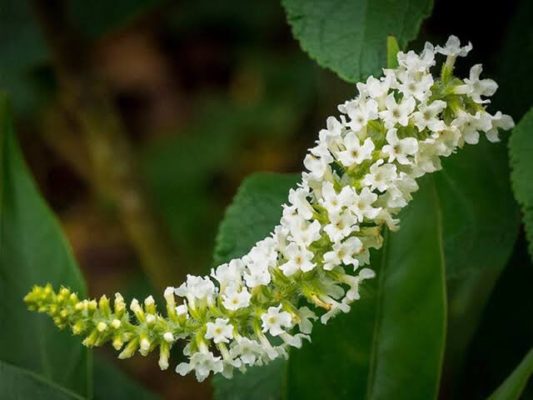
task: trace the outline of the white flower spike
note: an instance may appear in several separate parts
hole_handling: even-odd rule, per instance
[[[347,312],[360,296],[359,287],[375,275],[369,264],[369,249],[382,247],[384,229],[399,229],[398,212],[408,204],[418,187],[415,179],[441,168],[440,159],[448,156],[466,144],[476,144],[484,134],[489,141],[498,141],[498,130],[513,128],[511,117],[498,112],[491,116],[484,107],[498,86],[493,80],[479,78],[482,69],[479,64],[472,67],[469,77],[463,81],[452,76],[455,58],[468,55],[472,45],[461,46],[458,38],[451,36],[444,47],[426,44],[420,55],[412,51],[398,54],[398,69],[385,69],[383,78],[372,77],[357,86],[359,94],[338,107],[343,116],[328,118],[326,128],[319,131],[319,139],[304,159],[305,172],[299,185],[290,191],[280,223],[267,238],[259,242],[244,256],[213,269],[208,277],[191,276],[179,287],[165,289],[166,316],[158,312],[151,296],[142,304],[134,299],[129,312],[120,293],[116,295],[112,306],[105,295],[98,300],[82,300],[64,287],[56,293],[50,285],[35,288],[24,298],[31,309],[49,314],[60,328],[70,327],[74,334],[85,335],[84,345],[95,346],[110,342],[120,353],[119,358],[131,357],[138,350],[143,356],[156,349],[160,351],[159,366],[168,369],[170,349],[179,341],[185,341],[184,355],[189,359],[176,367],[176,372],[183,375],[193,371],[200,382],[213,373],[221,373],[229,377],[234,369],[245,370],[247,366],[262,365],[287,354],[288,347],[300,347],[311,332],[316,319],[324,323],[341,312]],[[439,53],[447,57],[438,78],[431,73]]]

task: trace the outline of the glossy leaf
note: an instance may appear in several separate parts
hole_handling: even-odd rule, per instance
[[[372,259],[378,278],[364,285],[361,300],[355,303],[347,316],[340,316],[328,326],[317,326],[312,336],[312,343],[301,350],[292,352],[289,364],[288,398],[321,399],[325,398],[348,399],[386,399],[391,398],[428,399],[435,398],[438,391],[444,347],[446,311],[444,267],[441,236],[442,224],[438,200],[433,181],[427,178],[413,201],[401,214],[401,230],[387,236],[385,245],[379,256]]]
[[[518,400],[533,374],[533,350],[532,348],[517,367],[495,392],[490,396],[489,400]]]
[[[349,82],[355,82],[380,71],[381,67],[386,64],[387,48],[387,36],[391,35],[397,38],[401,47],[405,47],[408,42],[416,37],[421,23],[430,13],[432,8],[432,0],[402,0],[398,1],[380,0],[369,1],[365,0],[321,0],[317,1],[299,0],[282,0],[294,36],[298,39],[302,48],[322,66],[330,69]]]
[[[533,155],[533,109],[531,109],[523,118],[513,131],[509,142],[510,162],[512,170],[512,185],[515,196],[521,206],[526,233],[529,244],[529,252],[533,260]]]
[[[57,286],[62,285],[68,286],[82,295],[86,294],[83,280],[59,225],[38,192],[23,159],[14,135],[5,96],[0,96],[0,320],[2,324],[0,331],[0,360],[21,368],[30,370],[57,384],[82,395],[90,394],[89,387],[93,385],[89,378],[88,360],[87,353],[78,339],[66,331],[60,332],[46,317],[27,310],[22,298],[33,285],[51,283]]]
[[[4,362],[0,361],[0,378],[1,398],[4,400],[44,399],[65,400],[82,400],[82,397],[59,386],[47,381],[36,374],[19,368]]]
[[[243,255],[258,241],[266,237],[279,222],[282,214],[281,204],[287,200],[289,189],[296,185],[299,175],[287,175],[267,173],[257,173],[245,179],[227,210],[218,232],[214,257],[214,261],[217,265]],[[249,368],[246,374],[236,373],[232,381],[218,375],[213,378],[214,394],[216,400],[238,400],[243,399],[274,400],[280,397],[282,383],[285,373],[286,361],[278,360],[266,366]]]

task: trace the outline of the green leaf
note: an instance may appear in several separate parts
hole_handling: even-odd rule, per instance
[[[398,62],[397,55],[400,50],[399,45],[396,38],[393,36],[388,36],[387,39],[387,68],[393,69],[398,67]]]
[[[490,397],[489,400],[518,400],[533,374],[533,348],[527,354],[522,361],[506,380],[502,384]]]
[[[511,253],[517,236],[518,226],[517,210],[510,190],[505,146],[483,142],[476,146],[468,146],[458,154],[443,162],[443,170],[433,177],[439,200],[436,205],[442,214],[442,237],[434,238],[443,246],[446,265],[446,282],[448,294],[448,315],[446,365],[447,381],[456,377],[449,371],[460,371],[465,351],[477,327],[486,302]],[[313,337],[313,344],[304,348],[301,355],[297,350],[291,354],[291,366],[307,353],[309,357],[290,370],[300,369],[300,374],[304,373],[305,361],[321,364],[316,355],[326,351],[338,354],[354,354],[349,363],[336,369],[328,368],[330,380],[322,379],[323,387],[335,387],[338,391],[364,398],[367,375],[356,367],[369,362],[368,337],[373,335],[374,301],[371,297],[362,295],[362,299],[356,303],[348,316],[340,316],[328,327],[317,327],[319,338]],[[402,226],[399,232],[390,235],[390,241],[404,235],[404,225],[416,222],[406,220],[409,216],[401,216]],[[412,254],[425,249],[419,243],[407,247]],[[319,339],[324,343],[335,343],[322,350],[316,348]],[[315,382],[319,377],[311,375],[299,379]],[[343,376],[344,380],[335,380],[335,375]],[[424,217],[418,223],[429,224]],[[424,201],[417,196],[413,203]],[[372,265],[376,265],[376,258],[372,258]],[[292,373],[288,383],[293,379]]]
[[[387,37],[391,35],[397,38],[402,48],[417,35],[421,22],[430,14],[432,7],[432,0],[401,0],[397,1],[383,0],[322,0],[318,1],[298,0],[282,0],[293,34],[299,41],[302,48],[323,67],[329,68],[346,81],[355,82],[363,79],[367,76],[378,72],[386,65],[387,47]]]
[[[446,263],[449,310],[448,344],[449,352],[447,356],[449,366],[459,366],[462,362],[462,356],[477,326],[486,301],[492,291],[495,282],[506,264],[516,239],[518,223],[516,206],[510,192],[505,146],[483,142],[476,146],[468,146],[458,154],[444,161],[444,169],[433,177],[439,200],[434,206],[438,206],[443,215],[441,228],[443,232],[440,241],[444,249]],[[375,315],[375,282],[368,282],[363,289],[368,292],[355,304],[350,314],[339,316],[327,326],[316,326],[312,344],[291,353],[291,373],[289,377],[289,394],[294,395],[294,372],[298,368],[302,387],[317,381],[319,387],[309,391],[321,397],[323,388],[334,388],[336,396],[349,396],[354,393],[364,396],[368,375],[356,373],[358,367],[369,368],[370,350],[364,347],[373,334]],[[229,247],[235,247],[237,251],[216,260],[220,262],[243,254],[252,244],[266,235],[279,220],[275,217],[262,230],[238,247],[234,242],[254,224],[250,224],[245,228],[239,228],[239,214],[237,209],[232,215],[232,227]],[[327,359],[335,360],[335,355],[346,361],[334,361],[317,375],[306,375],[309,370],[314,371],[307,365],[322,366],[328,353],[334,354]],[[280,390],[284,376],[280,371],[277,376],[271,371],[267,375],[276,379],[264,378],[271,389]],[[231,390],[238,391],[242,384],[233,385],[222,378],[215,378],[215,389],[220,388],[221,383],[227,383],[219,392],[228,394]],[[402,216],[402,230],[391,235],[391,241],[398,235],[402,236],[406,223],[418,223],[404,220],[415,217]],[[286,190],[279,190],[278,206],[286,200]],[[317,342],[321,336],[327,348],[316,350]],[[269,392],[270,398],[279,398],[282,392]],[[372,264],[377,266],[379,254],[373,254]],[[413,203],[428,201],[426,195]],[[422,223],[428,224],[424,216]],[[254,374],[253,382],[259,374]]]
[[[49,282],[57,286],[62,285],[68,286],[84,296],[86,291],[83,280],[58,223],[39,194],[24,162],[14,134],[5,96],[0,96],[0,320],[2,324],[0,331],[0,359],[18,367],[30,370],[57,384],[82,395],[89,395],[91,383],[89,373],[87,352],[76,338],[66,331],[61,332],[44,316],[29,312],[23,301],[24,296],[34,284],[45,284]]]
[[[248,368],[245,373],[235,372],[233,379],[227,379],[220,375],[215,375],[212,382],[214,389],[214,400],[275,400],[279,399],[286,372],[287,361],[283,359],[278,359],[265,366]]]
[[[118,400],[155,400],[160,398],[146,389],[128,376],[117,367],[102,357],[96,356],[94,364],[94,379],[95,383],[94,392],[94,400],[105,400],[109,399]]]
[[[432,179],[425,179],[415,199],[401,214],[401,230],[388,236],[379,258],[373,258],[378,278],[364,285],[361,300],[353,304],[351,312],[345,316],[340,316],[328,326],[316,326],[312,336],[312,343],[301,350],[292,352],[289,364],[288,398],[321,399],[325,398],[348,399],[387,399],[391,398],[428,399],[435,398],[438,391],[444,347],[446,312],[444,268],[442,249],[442,224],[436,191]],[[412,378],[416,370],[416,379]]]
[[[517,200],[521,206],[526,233],[529,244],[529,252],[533,260],[533,156],[533,109],[530,109],[513,131],[509,142],[510,162],[512,170],[511,174],[513,191]]]
[[[287,201],[289,189],[295,186],[301,175],[291,174],[256,173],[245,179],[241,185],[232,203],[227,209],[225,216],[219,228],[214,255],[214,261],[217,265],[243,255],[247,253],[256,242],[266,237],[279,222],[282,214],[281,204]]]
[[[48,382],[37,374],[19,368],[4,362],[0,361],[0,386],[3,400],[47,399],[62,400],[82,400],[83,398],[78,395],[50,382]]]
[[[243,181],[219,228],[214,256],[214,261],[217,265],[243,255],[258,241],[266,237],[279,222],[282,214],[281,204],[285,202],[290,188],[295,186],[300,176],[265,173],[256,173]],[[218,375],[213,378],[214,396],[216,400],[238,400],[242,399],[273,400],[279,398],[286,364],[286,360],[278,360],[266,366],[249,368],[246,374],[236,373],[234,378],[230,380]]]
[[[518,232],[519,222],[518,210],[510,188],[508,163],[505,145],[481,141],[477,146],[465,146],[457,155],[443,161],[443,169],[435,175],[436,185],[439,196],[443,216],[443,233],[448,299],[448,326],[446,354],[446,378],[448,382],[455,380],[461,372],[466,350],[479,323],[483,311],[497,281],[511,256]]]

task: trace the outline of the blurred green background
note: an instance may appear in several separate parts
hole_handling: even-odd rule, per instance
[[[91,297],[120,290],[127,297],[141,297],[158,291],[162,279],[145,267],[160,262],[151,254],[158,249],[172,254],[168,285],[177,285],[185,272],[205,273],[211,265],[217,226],[242,179],[254,171],[300,172],[305,149],[313,142],[328,115],[336,114],[336,104],[355,94],[355,87],[316,65],[300,48],[292,36],[280,3],[273,0],[180,1],[144,0],[50,1],[50,7],[57,11],[52,19],[26,0],[0,0],[0,89],[9,92],[24,153],[42,193],[60,219],[88,283]],[[487,3],[438,0],[413,47],[420,47],[425,40],[442,41],[451,33],[475,44],[471,63],[483,62],[486,75],[496,79],[501,88],[494,101],[495,107],[513,115],[517,121],[528,108],[533,84],[533,2],[526,0]],[[498,283],[468,357],[463,387],[464,398],[483,398],[486,389],[497,385],[522,356],[533,334],[532,322],[519,316],[531,314],[532,300],[523,296],[533,278],[523,239],[519,239],[513,261]],[[150,389],[168,399],[205,399],[213,396],[209,383],[197,384],[193,377],[182,378],[170,371],[160,372],[154,357],[136,358],[116,364]],[[151,228],[155,228],[157,241],[152,248],[142,248],[135,237],[151,231],[132,226],[127,201],[121,198],[130,191],[142,198],[143,212]],[[85,133],[87,129],[79,120],[101,129],[111,126],[116,137],[102,146],[112,153],[120,146],[116,157],[102,158],[100,173],[93,173],[88,160],[104,150],[94,149],[97,139]],[[105,170],[118,171],[121,190],[116,190],[113,179],[106,180]],[[489,359],[483,350],[487,348],[495,349]],[[123,168],[120,156],[124,153],[128,161]],[[106,349],[101,355],[115,361]]]

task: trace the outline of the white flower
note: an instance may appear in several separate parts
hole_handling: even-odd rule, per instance
[[[216,292],[216,288],[213,282],[207,277],[202,277],[190,275],[187,275],[187,281],[174,290],[176,295],[182,297],[187,297],[190,302],[194,302],[194,299],[212,299]]]
[[[234,358],[239,357],[241,361],[244,365],[255,365],[261,358],[264,353],[262,345],[258,342],[245,337],[239,337],[233,343],[233,345],[230,351],[230,355]]]
[[[386,137],[387,145],[383,146],[382,151],[388,158],[388,162],[390,163],[396,160],[402,165],[406,165],[411,164],[411,160],[406,157],[411,156],[417,152],[418,148],[418,140],[412,137],[407,137],[403,139],[399,139],[397,135],[397,129],[393,128],[388,131]]]
[[[386,191],[395,180],[397,177],[396,166],[392,164],[382,164],[384,163],[382,159],[380,159],[370,167],[369,173],[365,175],[362,182],[364,185],[370,187],[371,191],[376,189],[382,192]]]
[[[414,74],[407,72],[403,72],[398,75],[399,81],[401,82],[398,87],[399,91],[407,98],[412,97],[420,101],[424,101],[431,96],[431,88],[434,82],[433,78],[431,74]]]
[[[331,212],[340,212],[344,208],[349,206],[354,203],[355,197],[355,193],[353,189],[349,186],[345,186],[341,189],[340,193],[337,193],[332,183],[328,181],[324,181],[322,184],[322,188],[321,192],[322,196],[319,199],[319,203],[326,209]]]
[[[401,52],[397,53],[398,64],[404,68],[408,71],[412,73],[422,73],[428,71],[435,63],[434,55],[435,57],[434,46],[430,43],[426,42],[423,50],[420,55],[419,55],[413,51],[408,51],[407,53]]]
[[[211,269],[211,276],[217,280],[222,288],[228,285],[235,285],[240,283],[242,275],[244,268],[244,263],[239,259],[234,259],[228,263],[222,264],[215,269]]]
[[[194,370],[198,381],[201,382],[205,380],[209,375],[211,371],[215,373],[221,373],[223,369],[223,363],[220,357],[215,357],[212,352],[207,351],[205,352],[197,352],[192,355],[190,359],[190,363],[180,363],[176,368],[176,372],[183,376]]]
[[[195,370],[198,381],[203,381],[212,371],[230,377],[235,369],[267,363],[279,357],[287,357],[289,346],[300,347],[312,329],[312,322],[319,314],[323,324],[339,312],[348,312],[352,303],[360,297],[359,288],[363,281],[374,277],[374,271],[361,267],[370,263],[370,251],[383,245],[383,226],[395,231],[399,226],[398,212],[409,203],[418,187],[415,179],[441,168],[441,158],[449,156],[466,143],[477,143],[482,131],[490,141],[498,141],[498,129],[510,129],[515,125],[510,117],[499,112],[491,116],[485,109],[486,98],[493,94],[497,86],[492,80],[480,80],[481,66],[472,67],[469,78],[462,82],[452,74],[455,58],[466,54],[472,45],[461,46],[458,39],[452,36],[444,48],[437,47],[437,51],[448,56],[439,77],[433,78],[430,68],[435,64],[435,49],[428,43],[419,55],[411,51],[398,54],[398,69],[384,69],[382,78],[369,77],[366,82],[357,84],[358,96],[338,107],[342,114],[338,119],[331,116],[304,161],[305,171],[298,186],[290,191],[288,204],[283,206],[282,219],[269,236],[255,244],[247,254],[211,270],[211,277],[188,276],[186,282],[177,288],[167,288],[164,293],[168,317],[157,312],[153,297],[148,297],[143,305],[133,298],[130,307],[134,315],[127,325],[126,304],[118,293],[111,307],[107,299],[78,301],[73,307],[49,312],[70,322],[75,333],[87,333],[84,343],[92,346],[111,338],[114,348],[121,349],[120,358],[130,357],[137,349],[144,355],[159,348],[161,369],[167,368],[171,349],[181,338],[187,342],[182,352],[190,361],[178,365],[176,371],[182,375]],[[46,303],[50,299],[75,301],[75,297],[65,287],[54,297],[50,287],[36,288],[28,295]],[[94,331],[83,332],[80,322],[96,327]],[[175,294],[184,298],[177,305]],[[305,304],[316,306],[312,312]]]
[[[356,200],[351,210],[357,217],[360,223],[366,218],[371,219],[375,218],[378,213],[380,209],[372,207],[372,204],[377,200],[378,196],[374,193],[370,191],[367,187],[364,187],[359,194],[356,194]]]
[[[333,212],[329,213],[329,223],[324,228],[324,230],[333,242],[337,242],[348,236],[352,232],[359,229],[355,227],[357,222],[357,218],[349,211],[344,211],[342,212]]]
[[[429,104],[423,104],[423,103],[418,106],[418,111],[414,112],[412,116],[413,121],[418,130],[422,131],[426,128],[433,132],[440,132],[446,128],[445,122],[438,117],[439,115],[447,106],[446,102],[440,100],[436,100]]]
[[[309,307],[303,307],[299,308],[298,313],[299,322],[298,323],[298,327],[301,332],[305,334],[310,334],[312,330],[312,324],[311,320],[315,320],[318,318],[315,313],[308,308]]]
[[[321,226],[319,222],[315,220],[311,223],[300,217],[296,215],[296,217],[290,220],[289,229],[291,236],[298,245],[303,246],[308,246],[313,242],[320,239],[320,232]]]
[[[372,140],[370,138],[366,138],[362,145],[354,132],[349,132],[344,138],[344,144],[345,150],[338,153],[337,157],[342,164],[346,167],[349,167],[355,164],[361,164],[365,159],[370,159],[375,146]]]
[[[283,272],[286,276],[290,276],[299,271],[308,272],[315,268],[315,265],[312,261],[314,254],[305,247],[299,246],[295,243],[290,243],[287,247],[284,252],[287,261],[279,267]]]
[[[238,291],[235,287],[230,287],[223,293],[222,298],[223,304],[226,309],[234,311],[243,308],[250,306],[251,295],[245,287]]]
[[[308,190],[304,190],[303,188],[299,188],[295,189],[291,189],[289,192],[289,203],[295,206],[298,212],[303,218],[307,219],[311,219],[313,214],[313,210],[307,198],[309,194]]]
[[[491,142],[497,142],[500,140],[498,135],[499,129],[508,130],[512,129],[514,126],[514,122],[512,118],[508,115],[503,114],[499,111],[493,116],[491,116],[492,122],[492,128],[486,132],[487,139]]]
[[[180,316],[184,316],[187,318],[189,317],[188,313],[188,309],[186,304],[180,304],[182,305],[178,305],[175,309],[177,315]]]
[[[249,288],[253,288],[258,286],[267,285],[271,282],[271,276],[267,268],[259,267],[253,265],[255,264],[251,264],[247,266],[247,267],[243,276],[245,280],[246,284]]]
[[[276,307],[272,306],[268,308],[267,312],[261,315],[262,325],[262,332],[269,332],[273,336],[278,336],[286,331],[282,328],[292,328],[292,319],[291,314],[285,311],[281,311],[281,304]]]
[[[403,126],[407,126],[409,121],[409,117],[411,113],[414,109],[416,104],[414,97],[404,97],[398,104],[393,94],[391,94],[385,99],[385,104],[386,110],[380,112],[380,116],[383,120],[387,129],[391,129],[397,124]]]
[[[488,132],[492,127],[492,120],[490,114],[483,112],[478,112],[474,115],[463,112],[461,112],[456,119],[451,122],[452,126],[456,127],[462,132],[465,142],[469,144],[477,144],[479,141],[479,131]]]
[[[329,164],[333,161],[333,157],[328,149],[328,145],[324,142],[320,142],[317,146],[311,149],[304,159],[304,165],[314,178],[318,180],[322,178],[325,174],[328,169]]]
[[[229,339],[233,339],[233,325],[229,323],[229,319],[216,318],[215,322],[207,322],[206,327],[205,339],[211,340],[212,339],[214,343],[228,343]]]
[[[356,199],[353,205],[350,209],[361,223],[366,218],[371,220],[376,217],[380,210],[381,209],[372,207],[372,205],[378,198],[377,194],[373,193],[368,187],[364,187],[359,194],[356,194]]]
[[[345,284],[349,285],[350,289],[346,293],[345,301],[351,302],[360,298],[359,290],[359,286],[361,282],[367,279],[371,279],[375,277],[375,272],[372,270],[367,268],[363,268],[356,277],[346,274],[341,278]]]
[[[490,79],[486,79],[480,80],[479,77],[482,71],[482,64],[477,64],[470,68],[470,73],[469,78],[464,79],[465,85],[461,85],[456,88],[455,92],[459,94],[466,94],[470,97],[477,103],[481,104],[489,102],[489,100],[484,100],[480,97],[483,96],[488,97],[493,95],[496,91],[498,87],[497,83]]]
[[[465,46],[461,47],[459,39],[456,36],[452,35],[448,38],[444,48],[440,46],[435,47],[436,52],[450,57],[458,57],[456,56],[465,57],[472,48],[472,44],[470,42]]]
[[[367,125],[368,121],[376,119],[378,116],[378,105],[376,101],[372,99],[365,100],[361,99],[359,100],[350,102],[346,107],[346,112],[350,120],[347,124],[348,127],[354,131],[357,132],[364,128]]]
[[[336,243],[333,245],[332,250],[324,254],[324,264],[323,268],[326,270],[331,270],[342,264],[349,265],[353,265],[356,269],[359,265],[359,260],[355,256],[363,249],[363,245],[360,239],[356,237],[351,237],[340,243]]]
[[[338,138],[341,134],[343,127],[342,123],[338,121],[335,117],[327,117],[326,123],[327,129],[323,129],[319,132],[319,136],[321,140],[327,142],[331,139]]]

